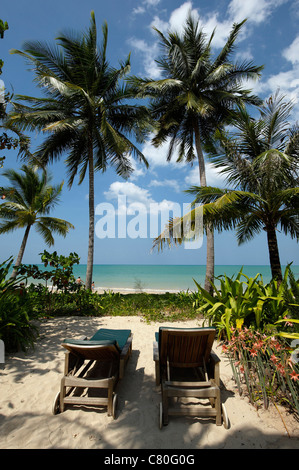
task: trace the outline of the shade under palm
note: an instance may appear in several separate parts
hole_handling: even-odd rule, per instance
[[[86,287],[91,289],[94,251],[94,170],[105,171],[108,165],[113,166],[119,175],[126,177],[132,172],[131,155],[148,165],[143,155],[127,136],[132,135],[138,141],[142,141],[145,122],[146,108],[127,102],[132,96],[131,89],[120,82],[130,69],[130,57],[117,69],[109,65],[106,54],[108,33],[107,23],[103,25],[103,38],[101,46],[97,45],[97,30],[94,14],[92,11],[90,28],[83,34],[74,35],[64,34],[57,38],[57,48],[36,42],[24,44],[24,52],[14,51],[23,56],[34,66],[35,80],[45,94],[45,98],[34,98],[20,95],[9,120],[22,129],[41,130],[48,135],[34,156],[41,163],[59,159],[65,152],[70,186],[79,172],[79,184],[82,182],[87,171],[89,180],[89,241],[87,263]],[[26,105],[21,104],[22,100]]]
[[[20,172],[10,169],[3,172],[3,174],[9,181],[10,185],[3,188],[5,196],[5,201],[0,206],[0,218],[4,220],[0,223],[0,234],[8,233],[23,227],[25,231],[19,252],[15,263],[15,267],[19,266],[21,263],[31,227],[34,226],[37,231],[42,237],[47,245],[50,246],[54,244],[53,232],[65,237],[70,228],[75,228],[72,224],[62,219],[48,216],[52,209],[58,204],[63,185],[63,183],[56,186],[49,185],[51,179],[45,169],[40,176],[32,167],[23,165]],[[16,276],[16,270],[13,270],[12,278]]]

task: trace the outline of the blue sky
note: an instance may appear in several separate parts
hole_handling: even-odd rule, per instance
[[[160,75],[155,61],[159,53],[158,38],[153,26],[165,33],[169,30],[180,30],[190,8],[197,17],[207,35],[216,27],[213,43],[215,54],[224,45],[233,23],[247,18],[246,24],[238,38],[234,57],[239,60],[251,60],[257,65],[265,65],[261,80],[250,84],[254,92],[265,99],[279,88],[281,92],[296,101],[291,121],[299,121],[299,0],[211,0],[193,1],[165,0],[95,0],[91,1],[65,0],[45,2],[34,0],[21,1],[1,0],[0,18],[9,23],[9,29],[0,41],[0,56],[4,63],[2,79],[8,92],[34,96],[38,94],[33,81],[33,75],[21,57],[8,53],[12,48],[21,49],[24,42],[30,40],[53,42],[60,32],[68,30],[84,31],[90,24],[90,12],[94,10],[101,42],[101,26],[105,20],[108,24],[108,57],[115,66],[131,52],[131,73],[158,79]],[[139,226],[135,226],[135,239],[129,229],[134,226],[142,212],[158,204],[165,210],[186,206],[192,200],[183,191],[199,181],[197,165],[177,164],[174,157],[170,163],[166,162],[166,147],[154,149],[148,141],[140,147],[150,164],[149,170],[137,162],[132,177],[126,181],[117,176],[113,170],[95,174],[96,227],[98,236],[103,219],[100,213],[104,204],[121,214],[123,209],[118,206],[118,196],[126,197],[127,209],[126,227],[130,235],[120,238],[116,231],[115,238],[95,238],[95,264],[205,264],[206,253],[205,240],[199,249],[171,248],[159,253],[151,251],[153,239],[149,236],[151,227],[148,222],[146,236]],[[56,237],[54,247],[49,249],[65,255],[72,251],[78,252],[82,263],[86,263],[88,234],[88,190],[87,179],[80,187],[77,180],[68,190],[66,171],[62,157],[61,161],[50,166],[54,183],[65,181],[60,204],[51,215],[69,220],[75,227],[66,238]],[[233,231],[215,235],[215,256],[217,265],[236,264],[269,264],[266,235],[262,234],[247,244],[238,247]],[[298,244],[278,232],[279,245],[282,265],[292,261],[299,266],[299,255]],[[11,255],[17,255],[23,234],[21,229],[9,235],[1,236],[0,252],[2,261]],[[24,263],[39,263],[39,254],[45,247],[41,237],[33,231],[30,235],[23,259]],[[16,157],[17,153],[12,150],[6,152],[5,168],[19,168],[21,163]],[[208,185],[222,184],[218,176],[208,163]],[[41,142],[41,137],[35,133],[32,137],[32,151]],[[0,175],[0,186],[5,184],[5,179]]]

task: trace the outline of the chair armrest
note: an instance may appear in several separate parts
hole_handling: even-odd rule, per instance
[[[220,385],[220,363],[221,361],[217,354],[213,351],[211,351],[210,358],[210,370],[211,378],[212,376],[215,380],[216,385],[219,387]]]
[[[124,376],[124,371],[125,365],[128,359],[132,352],[132,343],[133,335],[131,334],[128,339],[125,345],[122,350],[120,355],[119,372],[119,377],[121,380]]]
[[[211,360],[216,364],[216,363],[221,362],[221,360],[216,353],[212,350],[210,356]]]

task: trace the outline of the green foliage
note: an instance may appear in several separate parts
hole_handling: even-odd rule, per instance
[[[290,269],[289,274],[289,280],[290,288],[284,290],[284,300],[290,314],[291,318],[295,319],[299,319],[299,280],[296,281],[293,273]]]
[[[31,305],[27,298],[25,289],[18,285],[24,278],[12,279],[7,279],[8,274],[14,260],[10,258],[0,265],[0,339],[4,341],[6,351],[12,351],[20,349],[25,350],[28,346],[32,346],[37,336],[37,328],[32,322],[34,315],[30,307]]]
[[[50,270],[41,270],[35,265],[20,265],[17,269],[18,273],[30,278],[44,280],[47,285],[48,280],[52,281],[52,286],[58,289],[71,290],[78,290],[79,288],[75,282],[75,278],[73,274],[73,268],[74,264],[79,264],[80,259],[76,252],[68,254],[68,256],[58,255],[56,251],[50,253],[44,249],[44,253],[40,253],[42,262],[46,269],[49,265]]]
[[[28,295],[34,305],[35,314],[40,318],[68,316],[98,316],[102,314],[101,299],[97,294],[93,294],[89,291],[82,288],[78,289],[76,292],[64,288],[62,291],[50,291],[46,286],[31,284],[27,290]]]
[[[250,402],[258,407],[261,403],[267,409],[270,400],[281,403],[299,414],[299,370],[298,361],[294,361],[290,355],[291,350],[286,342],[272,336],[268,336],[252,329],[243,328],[241,329],[233,329],[231,339],[223,346],[223,350],[228,357],[231,365],[236,383],[240,394],[245,391],[248,395]]]
[[[9,29],[9,27],[7,21],[3,22],[2,18],[1,20],[0,18],[0,38],[4,39],[4,32]]]
[[[82,288],[76,292],[66,291],[56,291],[52,292],[43,286],[31,284],[27,290],[27,295],[31,298],[34,309],[35,315],[41,317],[50,317],[74,315],[79,316],[138,316],[142,317],[147,321],[175,321],[194,318],[198,315],[195,310],[194,305],[194,298],[193,294],[185,293],[149,294],[145,293],[123,294],[107,291],[103,294],[93,293]]]
[[[261,275],[257,274],[254,278],[250,278],[241,271],[237,274],[236,278],[223,275],[217,278],[220,282],[219,289],[213,282],[214,296],[211,295],[194,280],[198,290],[198,297],[196,300],[196,306],[199,313],[203,314],[209,324],[217,327],[220,337],[231,339],[231,328],[252,327],[258,330],[276,330],[280,328],[280,323],[276,323],[285,317],[289,317],[292,312],[291,307],[295,309],[296,305],[286,301],[286,297],[292,300],[292,288],[288,287],[288,277],[290,270],[288,265],[285,271],[283,280],[280,284],[277,280],[271,280],[268,284],[264,284]]]
[[[154,294],[143,293],[133,294],[122,294],[109,292],[105,292],[101,297],[101,304],[105,315],[135,315],[145,318],[147,322],[154,321],[180,321],[180,320],[196,318],[197,314],[194,308],[194,296],[190,293],[176,293]]]

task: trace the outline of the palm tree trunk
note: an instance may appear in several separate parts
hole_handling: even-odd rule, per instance
[[[93,154],[93,150],[91,136],[89,142],[89,231],[88,254],[87,261],[86,284],[86,288],[91,290],[92,282],[93,269],[94,249],[94,224],[95,220],[94,209],[94,175]]]
[[[21,245],[16,262],[14,265],[15,266],[13,270],[11,277],[11,279],[15,279],[17,274],[17,269],[16,271],[15,267],[17,267],[21,264],[24,252],[28,238],[29,233],[31,226],[32,225],[28,225],[26,228],[25,232]]]
[[[267,237],[269,253],[272,278],[272,279],[276,279],[280,284],[282,281],[282,273],[279,253],[277,239],[275,226],[271,225],[267,227],[266,232],[267,230]]]
[[[213,292],[213,288],[210,282],[213,282],[214,278],[214,264],[215,260],[214,249],[214,233],[212,229],[209,224],[206,228],[207,240],[206,270],[205,283],[205,290],[211,293]],[[206,177],[205,163],[200,141],[200,135],[199,130],[197,125],[195,123],[194,127],[195,137],[195,144],[197,152],[199,167],[200,184],[203,188],[207,186]]]

